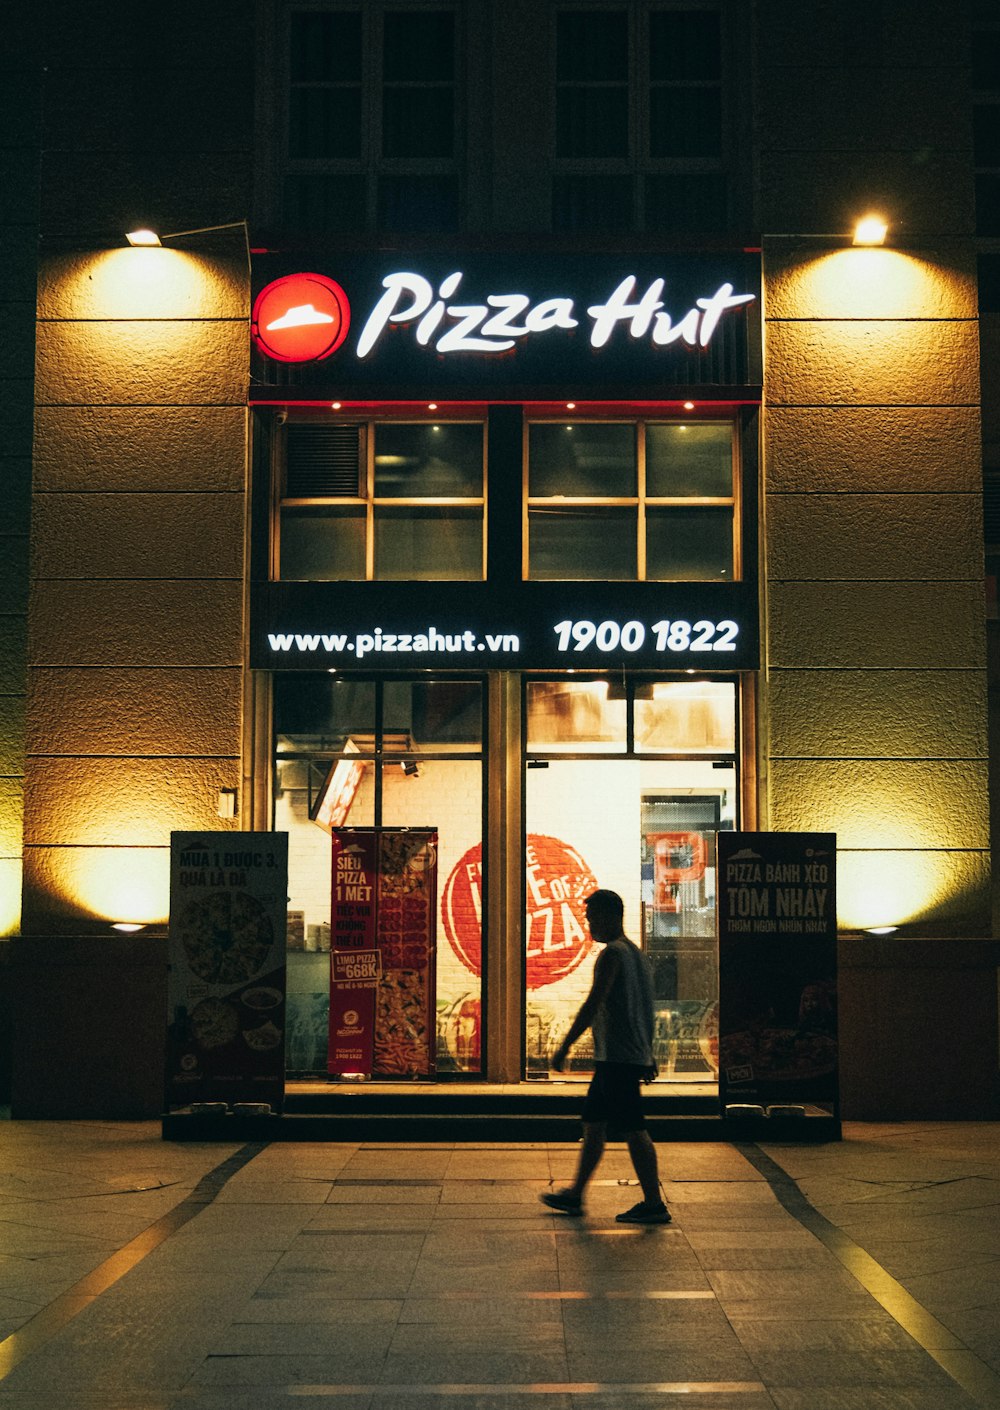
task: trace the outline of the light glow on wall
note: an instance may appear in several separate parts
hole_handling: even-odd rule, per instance
[[[874,928],[919,923],[936,910],[955,907],[962,883],[951,865],[951,855],[938,852],[857,852],[840,850],[838,854],[838,929],[849,931],[862,931]]]
[[[57,309],[60,317],[110,320],[200,318],[219,317],[221,296],[232,262],[167,248],[126,247],[48,262],[39,293],[41,314]]]
[[[169,911],[169,881],[170,859],[169,847],[153,848],[67,848],[54,850],[50,855],[47,871],[64,904],[68,903],[91,918],[105,920],[110,924],[124,919],[145,925],[166,923]]]

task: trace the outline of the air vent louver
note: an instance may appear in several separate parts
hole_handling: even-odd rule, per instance
[[[287,429],[286,473],[285,497],[293,499],[321,497],[357,497],[361,491],[361,428],[357,425],[338,424],[330,426],[310,425],[289,425]]]

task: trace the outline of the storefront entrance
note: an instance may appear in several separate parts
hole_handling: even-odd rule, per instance
[[[549,1055],[589,987],[595,950],[584,920],[583,900],[598,885],[619,891],[625,902],[625,930],[648,952],[654,971],[657,1001],[657,1056],[663,1081],[702,1086],[716,1083],[718,974],[715,923],[715,841],[718,830],[735,828],[739,819],[738,688],[734,678],[649,679],[635,675],[524,677],[518,731],[488,730],[487,678],[365,678],[295,672],[273,677],[274,762],[273,827],[290,835],[287,1073],[293,1079],[328,1079],[332,831],[346,829],[431,829],[436,836],[435,1041],[430,1072],[373,1071],[373,1081],[432,1076],[441,1081],[481,1079],[499,1068],[532,1080],[549,1077]],[[507,850],[501,843],[511,824],[487,783],[500,773],[520,779],[520,845]],[[519,914],[490,915],[491,867],[508,895],[520,893]],[[577,1045],[568,1077],[583,1080],[591,1065],[586,1042]],[[496,1014],[513,1000],[521,1005],[520,1025],[498,1023]]]

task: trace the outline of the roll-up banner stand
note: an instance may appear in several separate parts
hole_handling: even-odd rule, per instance
[[[721,1107],[727,1115],[771,1114],[839,1115],[837,1012],[836,834],[749,832],[718,833],[718,915],[720,999],[719,1078]]]
[[[206,1103],[249,1104],[279,1112],[283,1103],[286,983],[286,925],[288,884],[287,833],[227,832],[172,832],[165,1099],[168,1108]]]

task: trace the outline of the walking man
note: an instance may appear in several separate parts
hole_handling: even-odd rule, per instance
[[[583,1139],[575,1181],[564,1190],[545,1192],[539,1198],[550,1208],[569,1215],[582,1215],[584,1191],[603,1154],[608,1126],[623,1133],[644,1199],[617,1217],[617,1223],[667,1224],[672,1220],[661,1195],[656,1150],[645,1126],[639,1083],[656,1075],[652,1044],[654,1018],[652,980],[645,956],[623,933],[623,901],[615,891],[595,890],[586,900],[587,921],[593,939],[604,947],[595,964],[592,987],[566,1035],[552,1056],[552,1067],[562,1072],[570,1048],[589,1027],[593,1031],[595,1072],[582,1109]]]

